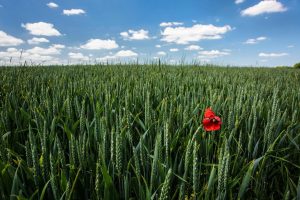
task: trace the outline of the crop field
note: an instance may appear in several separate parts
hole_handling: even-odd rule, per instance
[[[146,199],[166,199],[300,199],[300,69],[256,68],[241,68],[197,66],[104,65],[98,66],[33,67],[1,67],[0,75],[0,199]],[[205,110],[210,107],[222,121],[221,130],[205,131],[202,122]]]

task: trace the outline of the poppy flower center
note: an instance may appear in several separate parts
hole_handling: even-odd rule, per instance
[[[211,122],[214,123],[218,122],[219,121],[214,118],[213,119],[212,117]]]

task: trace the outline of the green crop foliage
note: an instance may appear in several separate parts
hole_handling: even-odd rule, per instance
[[[293,67],[297,69],[300,69],[300,63],[296,63],[296,65],[295,63]]]
[[[300,197],[300,71],[283,68],[239,68],[204,66],[129,65],[120,65],[25,67],[0,67],[0,199],[188,199],[296,199]],[[213,132],[205,132],[201,124],[204,110],[210,106],[223,121],[221,130]]]

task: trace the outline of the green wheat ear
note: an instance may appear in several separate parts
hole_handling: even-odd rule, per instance
[[[172,174],[172,169],[169,169],[168,171],[162,187],[160,195],[159,200],[166,200],[170,199],[170,193],[169,195],[170,191],[171,182]]]

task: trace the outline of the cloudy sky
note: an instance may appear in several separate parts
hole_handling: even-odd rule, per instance
[[[66,1],[24,0],[0,0],[0,64],[17,63],[26,61],[30,63],[39,64],[104,62],[109,61],[130,61],[138,59],[142,62],[160,58],[170,63],[187,62],[208,62],[216,64],[264,66],[291,65],[300,61],[300,0],[221,0],[111,0],[78,0]]]

